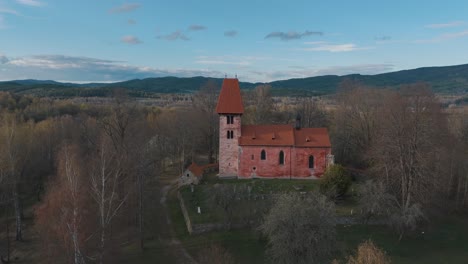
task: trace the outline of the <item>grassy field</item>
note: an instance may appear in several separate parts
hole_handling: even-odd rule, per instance
[[[235,179],[229,180],[220,180],[212,174],[199,185],[195,186],[193,193],[189,186],[182,187],[180,191],[184,200],[191,219],[193,224],[214,223],[219,223],[223,221],[223,211],[215,205],[212,200],[213,195],[213,190],[217,184],[227,184],[249,186],[251,189],[251,193],[260,197],[264,194],[265,198],[269,195],[290,192],[309,192],[318,189],[319,180],[300,180],[278,179],[259,179],[239,180]],[[338,202],[336,207],[338,216],[350,216],[352,211],[355,213],[357,204],[354,194],[354,186],[352,186],[346,198]],[[250,204],[258,202],[258,201],[247,200],[249,201],[238,201],[237,203],[245,202],[245,205],[237,205],[240,207],[246,207]],[[202,213],[198,215],[197,207],[201,208]]]
[[[343,262],[346,256],[353,254],[359,244],[370,238],[389,255],[393,263],[414,264],[468,263],[468,227],[462,220],[450,219],[443,221],[439,221],[435,224],[426,228],[424,234],[420,233],[409,235],[398,241],[398,237],[390,228],[383,226],[366,226],[362,225],[346,226],[337,226],[337,240],[335,257]],[[183,220],[175,221],[178,235],[188,252],[194,256],[202,249],[214,244],[220,245],[229,251],[239,263],[268,263],[265,253],[267,245],[266,240],[261,238],[255,230],[238,230],[219,232],[191,236],[187,233]],[[182,216],[177,216],[178,212],[174,210],[171,216],[182,220]]]
[[[405,236],[400,242],[398,237],[392,230],[385,226],[369,226],[359,225],[347,226],[341,225],[337,226],[337,240],[335,257],[344,263],[345,258],[354,252],[359,244],[368,239],[372,239],[377,245],[385,250],[390,257],[393,263],[407,264],[412,263],[468,263],[468,226],[461,220],[454,217],[443,220],[431,220],[432,224],[414,234]],[[176,200],[170,201],[171,215],[177,235],[189,253],[195,257],[201,249],[207,248],[212,244],[220,245],[229,251],[239,263],[268,263],[265,253],[267,246],[267,241],[259,235],[257,231],[248,229],[218,232],[213,232],[206,234],[190,236],[187,232]],[[208,179],[205,184],[195,187],[201,189],[208,188],[216,183],[237,184],[245,184],[252,185],[252,190],[259,193],[298,191],[297,187],[301,186],[300,190],[312,190],[317,188],[317,181],[264,180],[248,180],[244,181]],[[349,195],[346,199],[337,205],[337,215],[349,215],[351,210],[356,210],[356,201],[353,195]],[[191,203],[196,199],[202,207],[210,192],[191,193],[189,187],[181,191]],[[200,222],[216,219],[211,215],[202,217],[192,208],[190,213]]]

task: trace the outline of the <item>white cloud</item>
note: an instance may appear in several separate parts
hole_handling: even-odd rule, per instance
[[[2,29],[6,28],[6,25],[4,17],[1,15],[0,16],[0,29]]]
[[[436,43],[464,37],[468,36],[468,30],[463,31],[450,33],[446,33],[438,36],[431,39],[422,39],[413,41],[413,43]]]
[[[0,53],[0,65],[2,64],[6,64],[9,60],[6,56]]]
[[[85,57],[77,57],[61,55],[41,55],[17,57],[9,57],[0,54],[0,80],[27,79],[43,79],[60,80],[68,82],[85,82],[89,81],[108,82],[155,77],[171,76],[184,77],[202,76],[223,78],[225,72],[231,73],[236,72],[244,81],[261,82],[266,82],[283,79],[298,78],[333,74],[334,75],[344,75],[357,73],[362,74],[375,74],[392,71],[395,66],[391,64],[363,64],[343,66],[335,66],[320,68],[313,68],[301,66],[292,66],[284,70],[266,71],[254,71],[251,67],[258,61],[275,59],[252,56],[201,56],[197,58],[201,67],[194,68],[159,68],[131,65],[126,62]]]
[[[371,49],[371,47],[359,47],[355,44],[351,43],[341,44],[332,44],[324,42],[311,42],[307,44],[312,44],[313,46],[312,47],[304,48],[301,50],[310,51],[319,51],[334,52],[332,53],[339,52],[347,52],[359,50]]]
[[[16,0],[17,3],[24,5],[35,7],[37,7],[45,5],[44,3],[36,0]]]
[[[127,35],[127,36],[122,37],[121,41],[125,43],[133,45],[138,44],[144,43],[140,40],[140,39],[136,37],[131,35]]]
[[[224,55],[222,56],[198,56],[195,61],[195,63],[199,64],[210,65],[226,65],[243,66],[247,66],[255,64],[258,61],[269,60],[270,58],[255,56],[240,56]]]
[[[0,54],[0,80],[27,79],[42,79],[61,80],[69,82],[85,82],[90,80],[102,82],[110,82],[140,78],[169,76],[186,77],[201,76],[222,77],[223,73],[214,70],[204,69],[169,69],[130,65],[125,62],[85,57],[77,57],[61,55],[40,55],[9,58]]]
[[[431,24],[424,26],[427,28],[436,29],[447,28],[460,26],[464,24],[466,22],[462,21],[452,21],[454,22],[445,23],[435,24]]]
[[[339,66],[333,66],[321,68],[311,68],[300,66],[292,66],[288,67],[293,70],[261,71],[254,71],[250,72],[256,77],[255,81],[267,82],[285,79],[298,78],[302,78],[318,76],[329,75],[338,75],[340,76],[352,74],[357,74],[372,75],[387,72],[394,70],[394,65],[390,64],[357,64],[359,65]]]
[[[0,7],[0,15],[1,13],[5,14],[16,15],[21,15],[18,12],[12,9],[11,9]]]
[[[135,10],[141,6],[140,4],[136,3],[127,3],[113,8],[109,10],[109,13],[119,13],[130,12]]]

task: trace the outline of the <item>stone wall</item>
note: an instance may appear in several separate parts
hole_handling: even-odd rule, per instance
[[[220,176],[236,176],[238,172],[238,139],[241,134],[241,115],[234,115],[234,124],[227,124],[227,115],[220,115],[219,143],[219,172]],[[227,131],[233,131],[233,138],[227,138]]]
[[[191,233],[192,235],[193,231],[192,224],[187,210],[185,204],[184,200],[180,192],[181,191],[177,191],[177,197],[179,200],[180,207],[183,214],[187,229],[190,235]]]

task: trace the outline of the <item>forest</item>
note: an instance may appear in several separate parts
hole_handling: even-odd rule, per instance
[[[219,83],[209,80],[195,92],[187,105],[150,106],[141,103],[124,89],[112,89],[109,100],[98,102],[38,97],[10,92],[0,92],[0,263],[132,263],[149,251],[167,227],[162,222],[176,222],[170,208],[155,207],[170,185],[173,189],[178,177],[191,162],[206,163],[216,162],[218,153],[218,118],[215,109],[220,88]],[[260,85],[243,92],[245,111],[242,124],[289,124],[300,113],[304,127],[328,127],[337,168],[320,180],[318,190],[312,190],[307,197],[285,192],[273,197],[258,217],[261,221],[252,221],[242,228],[259,234],[263,251],[268,252],[268,261],[275,263],[333,263],[372,263],[359,260],[367,253],[382,263],[390,263],[389,257],[371,241],[363,242],[355,252],[336,253],[336,228],[341,225],[335,218],[335,208],[348,199],[356,201],[353,211],[364,225],[385,219],[384,227],[397,234],[397,243],[418,234],[432,224],[449,217],[466,221],[468,201],[468,108],[447,107],[425,82],[403,85],[396,89],[377,89],[352,80],[344,80],[335,94],[318,97],[272,97],[270,85]],[[221,258],[224,263],[242,263],[226,246],[203,251],[205,255],[188,254],[199,263],[214,263]],[[232,189],[222,189],[212,194],[218,205],[239,197],[232,195]],[[289,237],[296,232],[314,233],[321,243],[314,243],[301,236]],[[158,242],[159,262],[166,263],[163,256],[177,253],[167,253],[164,242]],[[293,221],[281,221],[301,209],[308,208]],[[309,223],[307,215],[316,215],[321,224]],[[197,247],[204,249],[214,244],[210,242]],[[293,239],[294,243],[281,244],[286,239]],[[292,230],[283,235],[279,230]]]

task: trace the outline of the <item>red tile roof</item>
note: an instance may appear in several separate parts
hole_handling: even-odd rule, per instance
[[[244,146],[284,146],[307,147],[331,147],[327,129],[325,128],[302,128],[297,130],[291,125],[243,125],[241,132],[242,135],[239,139],[239,145]]]
[[[238,79],[230,79],[226,78],[223,82],[221,91],[219,96],[218,103],[215,111],[219,114],[243,114],[244,111]]]
[[[239,139],[239,145],[264,145],[277,146],[294,145],[294,136],[291,125],[243,125],[241,128],[241,135],[242,135]]]
[[[328,133],[327,128],[302,128],[298,130],[294,128],[295,145],[297,147],[331,147],[331,145]]]
[[[199,165],[194,162],[192,162],[190,166],[186,169],[190,171],[195,175],[193,176],[195,176],[199,178],[202,177],[206,169],[208,169],[215,168],[219,166],[218,163],[214,163],[205,165]]]
[[[202,176],[204,171],[203,167],[200,166],[193,162],[187,169],[193,173],[195,177],[200,177]]]

